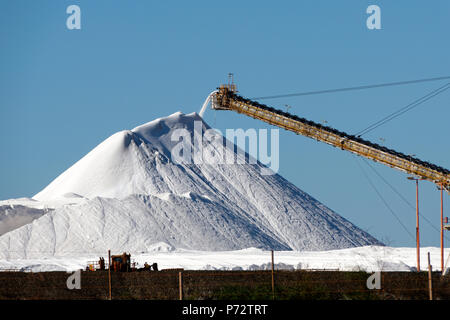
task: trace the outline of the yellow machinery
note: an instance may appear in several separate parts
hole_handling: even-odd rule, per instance
[[[127,272],[131,271],[131,255],[124,252],[123,254],[119,255],[112,255],[111,258],[111,265],[110,267],[112,271],[119,272]]]
[[[218,91],[212,95],[212,108],[216,110],[231,110],[251,117],[302,135],[331,145],[386,165],[403,171],[407,173],[432,182],[450,192],[450,171],[446,169],[425,161],[409,156],[370,142],[359,137],[344,133],[330,127],[325,126],[267,106],[237,95],[236,85],[231,80],[228,84],[219,86]]]
[[[158,271],[158,266],[156,262],[150,265],[145,261],[143,268],[136,268],[137,262],[132,262],[131,258],[131,254],[123,253],[124,254],[110,256],[110,263],[108,267],[106,266],[104,257],[100,257],[98,261],[89,261],[86,267],[86,271],[91,271],[104,270],[109,269],[114,272],[121,272],[144,271],[148,271],[152,270],[154,271]]]

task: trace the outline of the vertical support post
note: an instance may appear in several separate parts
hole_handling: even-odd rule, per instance
[[[179,300],[183,300],[183,288],[182,277],[182,273],[180,270],[179,275]]]
[[[417,271],[420,272],[420,245],[419,226],[419,192],[418,179],[414,180],[416,181],[416,245],[417,265]]]
[[[441,185],[441,223],[440,236],[441,254],[441,270],[444,271],[444,226],[443,219],[444,221],[443,212],[443,185]]]
[[[430,263],[430,254],[428,251],[428,273],[429,291],[429,300],[433,300],[432,289],[432,265]]]
[[[111,252],[112,251],[108,250],[108,276],[109,292],[109,300],[112,300],[111,285]]]
[[[272,292],[272,297],[273,301],[275,299],[274,284],[274,252],[275,251],[271,250],[271,276]]]
[[[447,269],[447,265],[450,259],[450,254],[449,254],[445,263],[444,269],[442,271],[442,276],[444,276],[445,272]]]

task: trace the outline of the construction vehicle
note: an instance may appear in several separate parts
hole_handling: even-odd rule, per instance
[[[147,262],[144,263],[144,267],[142,268],[136,268],[136,263],[132,263],[131,260],[131,254],[124,253],[120,255],[112,255],[111,258],[111,271],[120,272],[142,271],[151,270],[158,271],[158,267],[156,262],[151,265],[147,264]]]
[[[444,168],[428,162],[413,157],[362,139],[358,136],[350,135],[327,126],[302,118],[243,97],[237,94],[237,89],[231,77],[228,84],[220,85],[217,91],[213,92],[211,99],[211,107],[215,110],[229,110],[234,111],[296,133],[317,140],[375,161],[415,176],[421,179],[430,181],[450,193],[450,171]]]
[[[158,268],[157,263],[152,263],[154,264],[150,265],[146,262],[144,264],[144,268],[140,269],[137,269],[137,271],[150,270],[158,271]]]
[[[110,270],[116,272],[121,272],[144,271],[148,271],[152,270],[154,271],[158,271],[158,267],[157,263],[149,264],[146,261],[143,268],[136,268],[137,263],[131,261],[131,255],[125,252],[120,255],[112,255],[110,258]],[[86,267],[86,271],[106,270],[105,259],[101,256],[98,261],[90,261]]]
[[[111,271],[118,272],[127,272],[131,271],[131,254],[124,253],[120,255],[112,255],[111,258]]]
[[[86,271],[92,271],[101,270],[105,270],[105,261],[103,257],[100,257],[98,261],[88,261],[87,268],[86,266]]]

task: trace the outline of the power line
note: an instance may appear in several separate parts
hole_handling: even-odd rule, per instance
[[[355,90],[359,90],[375,88],[394,86],[412,84],[425,82],[438,81],[443,80],[450,79],[450,76],[443,76],[441,77],[428,78],[422,79],[405,81],[385,83],[369,85],[351,87],[331,89],[295,93],[267,96],[258,97],[250,98],[252,100],[256,100],[271,99],[288,97],[301,96],[322,94],[339,92]]]
[[[414,101],[394,112],[372,124],[360,131],[355,134],[356,136],[360,136],[365,134],[392,120],[409,111],[415,108],[425,102],[447,90],[450,89],[450,83],[445,84],[445,85],[438,88]]]
[[[393,185],[388,182],[366,159],[362,159],[382,181],[386,184],[403,200],[410,208],[415,210],[414,206],[399,192],[395,189]]]
[[[362,158],[362,159],[372,170],[378,177],[396,193],[411,209],[416,210],[416,209],[399,191],[382,176],[366,159]],[[419,216],[425,220],[435,231],[440,232],[440,230],[433,225],[427,218],[420,213],[419,212]],[[444,234],[444,237],[448,240],[450,240],[449,238],[447,238]]]
[[[358,166],[361,170],[363,174],[380,199],[384,204],[389,211],[403,228],[408,235],[414,240],[415,240],[414,236],[412,235],[393,210],[389,205],[375,186],[366,172],[362,167],[355,157],[355,160]]]

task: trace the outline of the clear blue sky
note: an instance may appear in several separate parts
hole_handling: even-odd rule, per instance
[[[199,110],[207,94],[225,80],[228,72],[233,72],[241,94],[250,97],[450,75],[450,1],[437,1],[201,1],[29,0],[1,1],[0,14],[0,199],[32,196],[112,133],[179,111],[186,113]],[[402,228],[374,192],[351,154],[288,132],[280,131],[280,174],[349,220],[389,244],[396,246],[415,246],[415,241]],[[353,133],[445,83],[435,82],[387,88],[264,101],[280,109],[286,104],[293,106],[289,111],[318,122],[324,121],[340,130]],[[450,169],[449,118],[450,90],[401,117],[363,137],[388,146]],[[367,173],[411,234],[415,233],[415,212],[388,188],[366,165]],[[215,128],[270,128],[266,124],[229,112],[209,110],[204,119]],[[438,228],[439,224],[439,194],[432,183],[421,182],[421,213]],[[407,174],[373,163],[379,173],[415,205],[415,185],[405,179]],[[68,30],[66,9],[71,3],[81,6],[81,30]],[[380,5],[382,30],[368,30],[366,8],[371,4]],[[439,246],[439,234],[422,219],[422,245]],[[450,216],[449,196],[445,195],[446,216]]]

